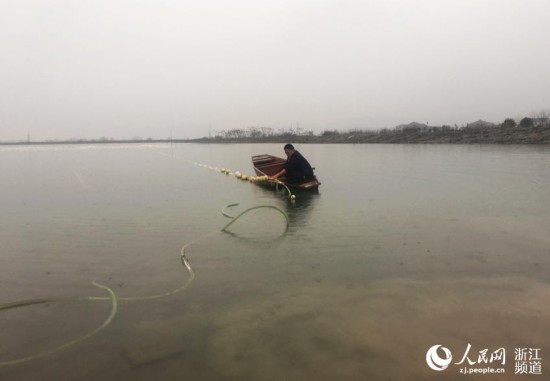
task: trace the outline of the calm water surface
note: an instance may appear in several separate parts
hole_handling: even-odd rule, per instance
[[[43,380],[193,379],[268,380],[463,379],[458,365],[451,365],[444,375],[426,367],[426,350],[437,343],[448,347],[457,363],[470,342],[472,360],[481,349],[507,348],[506,375],[483,375],[484,381],[513,378],[515,347],[542,348],[543,373],[548,375],[550,360],[550,147],[516,146],[384,145],[303,145],[296,147],[311,161],[322,184],[318,195],[298,195],[294,205],[281,192],[276,193],[196,165],[191,161],[253,174],[249,156],[262,153],[283,154],[281,145],[179,145],[129,145],[0,147],[0,304],[21,300],[53,297],[108,296],[92,284],[94,280],[111,288],[119,298],[162,294],[176,289],[190,279],[178,256],[183,245],[196,241],[186,251],[196,276],[186,290],[152,300],[119,301],[115,319],[103,330],[84,341],[36,360],[0,367],[0,379]],[[0,363],[41,353],[88,334],[106,319],[111,309],[109,301],[68,301],[0,311]],[[234,214],[256,205],[276,205],[288,214],[290,226],[285,234],[285,219],[275,209],[259,209],[246,215],[231,227],[231,234],[216,232],[229,221],[221,212],[226,205],[235,204],[224,212]]]

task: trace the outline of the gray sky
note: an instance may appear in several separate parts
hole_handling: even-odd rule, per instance
[[[415,121],[437,125],[459,125],[482,119],[498,123],[507,117],[521,117],[550,108],[550,0],[229,0],[152,0],[148,1],[128,0],[0,0],[0,141],[25,140],[29,132],[32,140],[113,137],[189,138],[207,136],[211,125],[212,131],[253,126],[288,128],[292,125],[319,132],[325,129],[380,128]]]

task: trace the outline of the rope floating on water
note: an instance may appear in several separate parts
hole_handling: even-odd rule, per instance
[[[0,311],[40,304],[79,301],[111,301],[111,310],[106,320],[99,326],[87,334],[51,349],[29,356],[13,360],[0,362],[0,368],[6,366],[14,365],[23,363],[49,355],[73,346],[93,336],[103,330],[112,322],[116,315],[118,307],[118,301],[128,301],[149,300],[161,298],[169,296],[179,292],[191,285],[195,278],[195,273],[186,254],[186,249],[198,242],[219,232],[227,232],[229,227],[244,215],[255,209],[269,208],[274,209],[281,213],[285,218],[286,226],[283,234],[287,232],[289,224],[288,217],[285,212],[276,206],[268,205],[262,205],[256,206],[246,209],[234,217],[225,213],[225,209],[230,207],[239,206],[238,202],[227,206],[222,210],[222,214],[226,217],[232,219],[220,230],[216,230],[201,237],[183,246],[180,253],[180,259],[183,266],[190,274],[189,278],[180,286],[173,290],[163,293],[145,296],[127,297],[117,297],[111,288],[92,281],[93,286],[106,290],[109,296],[105,297],[91,296],[73,297],[46,298],[25,300],[7,303],[0,305]],[[180,159],[195,165],[222,173],[227,175],[231,175],[242,180],[247,180],[253,183],[275,183],[277,188],[280,185],[287,189],[291,201],[295,198],[288,187],[280,181],[272,179],[264,173],[264,176],[249,176],[243,175],[238,171],[234,173],[230,170],[225,168],[221,169],[196,162],[174,155],[169,155],[159,152],[161,154],[173,158]]]
[[[274,209],[281,213],[285,218],[286,223],[285,230],[283,234],[288,230],[289,222],[287,214],[284,211],[277,207],[272,205],[260,205],[258,206],[250,207],[239,214],[226,224],[221,230],[223,231],[227,231],[227,228],[233,224],[235,222],[241,217],[247,213],[253,210],[263,208],[269,208]]]
[[[89,338],[98,333],[110,324],[116,315],[117,311],[117,298],[114,292],[108,287],[95,282],[92,282],[96,287],[101,288],[107,291],[109,295],[108,300],[111,300],[111,310],[106,320],[99,326],[92,331],[81,337],[40,353],[26,357],[10,361],[0,362],[0,367],[19,364],[49,355],[77,344]],[[74,300],[95,300],[95,297],[80,297],[82,298],[48,299],[37,300],[9,304],[0,306],[0,310],[25,306],[36,304],[45,303]]]
[[[251,207],[243,211],[234,217],[224,213],[225,209],[239,205],[239,203],[234,203],[228,205],[222,209],[222,215],[232,219],[220,230],[215,230],[193,241],[182,246],[180,253],[180,259],[183,266],[191,276],[182,285],[170,291],[164,293],[146,296],[126,297],[117,297],[111,288],[105,286],[93,281],[92,284],[97,287],[106,290],[109,296],[105,297],[92,296],[32,299],[0,304],[0,311],[40,304],[77,301],[111,301],[111,310],[108,317],[102,324],[92,331],[79,338],[56,347],[30,356],[8,361],[0,362],[0,367],[19,364],[43,357],[68,348],[81,342],[89,338],[98,333],[109,325],[116,315],[118,307],[118,301],[132,301],[158,299],[172,295],[186,289],[195,280],[195,273],[186,254],[186,249],[198,242],[215,234],[222,232],[228,232],[226,229],[247,213],[256,209],[269,208],[274,209],[281,213],[285,218],[286,226],[283,234],[287,232],[289,225],[288,215],[278,207],[270,205],[260,205]]]

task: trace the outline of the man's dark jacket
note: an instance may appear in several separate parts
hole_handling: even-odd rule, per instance
[[[298,151],[294,151],[292,155],[288,157],[284,167],[286,171],[286,175],[285,176],[288,182],[298,182],[307,180],[314,177],[313,169],[309,163]]]

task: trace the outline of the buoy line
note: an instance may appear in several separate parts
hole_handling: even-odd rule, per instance
[[[229,176],[233,176],[239,180],[248,181],[254,184],[270,184],[275,185],[277,192],[279,186],[283,187],[286,190],[291,201],[295,201],[296,197],[291,191],[288,186],[279,180],[273,179],[269,176],[262,172],[264,174],[261,176],[252,176],[246,175],[238,171],[234,172],[227,168],[223,168],[215,167],[205,164],[196,162],[180,156],[172,154],[167,154],[163,152],[157,152],[164,156],[181,160],[197,166],[203,168],[209,169]]]
[[[234,223],[244,215],[253,210],[260,209],[274,209],[281,213],[285,218],[285,229],[283,235],[287,232],[289,225],[288,215],[281,208],[271,205],[260,205],[251,207],[244,210],[234,217],[224,213],[225,209],[239,205],[239,203],[234,203],[228,205],[222,209],[222,214],[231,219],[221,230],[215,230],[197,239],[183,245],[180,252],[180,261],[189,274],[189,278],[180,286],[170,291],[163,293],[145,296],[125,297],[117,297],[112,289],[95,281],[91,281],[93,285],[106,291],[109,295],[104,297],[94,296],[61,297],[53,298],[44,298],[24,300],[0,304],[0,311],[25,307],[33,305],[42,304],[64,302],[87,301],[111,301],[111,310],[106,320],[99,326],[87,334],[58,346],[33,355],[17,359],[0,362],[0,368],[6,366],[19,364],[43,357],[68,348],[90,338],[104,329],[111,323],[117,314],[118,306],[118,301],[133,301],[157,299],[175,294],[189,287],[195,278],[195,273],[186,254],[186,249],[195,244],[217,233],[229,232],[227,229]]]

